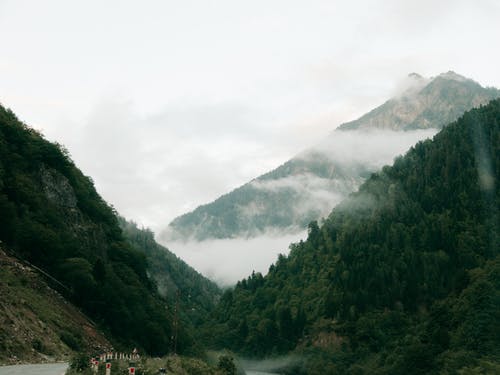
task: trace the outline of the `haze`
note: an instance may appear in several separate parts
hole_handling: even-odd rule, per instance
[[[158,232],[174,218],[272,169],[325,137],[340,123],[356,118],[398,92],[407,74],[414,71],[429,77],[451,69],[484,85],[500,87],[499,54],[498,50],[500,3],[494,0],[388,1],[216,1],[55,1],[0,0],[0,102],[11,109],[25,122],[43,132],[47,138],[67,146],[76,164],[93,179],[100,194],[124,216]]]

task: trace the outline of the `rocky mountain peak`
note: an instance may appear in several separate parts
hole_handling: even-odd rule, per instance
[[[451,71],[449,71],[445,73],[441,73],[438,77],[450,80],[461,82],[472,81],[472,80],[461,75],[456,73],[456,72],[449,70]]]
[[[500,97],[500,90],[484,87],[472,80],[452,71],[448,71],[430,79],[423,77],[416,73],[408,74],[409,87],[400,95],[387,101],[383,104],[356,120],[340,125],[338,130],[372,129],[381,129],[402,130],[435,128],[440,129],[444,125],[454,121],[463,113],[471,108],[486,104],[493,99]]]

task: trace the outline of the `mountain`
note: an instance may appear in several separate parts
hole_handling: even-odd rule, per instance
[[[289,256],[281,255],[265,277],[257,273],[239,282],[234,289],[226,291],[205,330],[206,338],[214,348],[228,347],[248,356],[276,355],[294,350],[295,362],[280,369],[279,373],[296,374],[412,374],[499,373],[500,367],[500,195],[500,99],[466,113],[456,122],[447,126],[431,140],[420,142],[403,156],[373,175],[353,194],[336,207],[322,225],[311,223],[307,240],[292,245]]]
[[[68,151],[61,145],[48,142],[40,133],[19,121],[12,111],[0,106],[0,242],[13,256],[23,262],[29,262],[51,279],[57,281],[53,286],[57,291],[91,318],[115,346],[128,350],[134,347],[151,354],[164,354],[176,346],[179,352],[192,353],[198,350],[198,345],[190,336],[188,326],[175,323],[177,318],[174,304],[161,296],[154,281],[148,274],[160,272],[157,265],[148,266],[148,256],[142,247],[134,245],[133,241],[127,238],[120,227],[116,212],[98,195],[90,178],[83,175],[70,158]],[[168,267],[176,268],[176,282],[181,286],[190,284],[194,290],[200,281],[200,290],[216,293],[208,282],[176,260],[166,255],[161,264],[162,272],[168,273]],[[181,284],[179,279],[183,272],[192,279]],[[177,338],[174,346],[172,336]]]
[[[308,152],[286,163],[274,170],[238,188],[209,204],[198,207],[193,212],[177,217],[161,235],[164,240],[187,240],[191,239],[202,240],[214,238],[254,237],[269,231],[286,229],[293,232],[303,230],[311,220],[325,214],[325,206],[354,190],[362,180],[363,176],[368,176],[368,170],[360,164],[349,166],[336,165],[325,155],[319,152]]]
[[[453,70],[429,80],[424,78],[417,74],[413,73],[409,75],[409,88],[397,97],[390,100],[356,120],[340,125],[338,130],[371,129],[376,128],[381,129],[404,130],[434,128],[440,129],[445,125],[455,120],[466,111],[473,107],[477,107],[499,96],[499,90],[492,88],[483,88],[476,82],[457,74]]]
[[[174,219],[160,235],[163,242],[179,240],[202,240],[216,238],[252,237],[271,232],[302,232],[309,222],[326,216],[336,204],[353,191],[373,172],[392,161],[394,157],[402,153],[419,140],[433,134],[445,124],[455,120],[464,112],[500,96],[500,90],[482,87],[477,83],[453,72],[449,72],[427,80],[416,74],[408,76],[407,88],[400,94],[355,121],[343,124],[320,144],[299,154],[274,170],[255,179],[207,204]]]

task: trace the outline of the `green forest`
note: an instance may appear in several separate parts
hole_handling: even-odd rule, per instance
[[[179,313],[185,327],[192,329],[206,321],[210,312],[214,309],[222,293],[218,286],[213,282],[204,277],[166,248],[160,245],[155,241],[153,232],[148,229],[139,229],[135,223],[127,221],[119,216],[119,223],[127,240],[137,249],[145,254],[150,278],[156,285],[160,295],[168,301],[171,307],[178,303]]]
[[[124,219],[98,195],[91,178],[81,174],[64,146],[46,141],[40,133],[19,121],[10,110],[0,107],[0,241],[12,254],[41,268],[56,281],[54,287],[99,325],[117,347],[129,348],[136,346],[152,356],[175,352],[202,357],[204,349],[229,350],[242,357],[269,358],[291,355],[290,361],[276,369],[285,374],[486,374],[500,372],[500,278],[499,239],[500,99],[488,105],[469,111],[430,140],[419,143],[389,166],[374,174],[320,223],[314,221],[309,224],[307,240],[290,245],[290,255],[280,255],[267,274],[254,273],[224,292],[155,241],[152,232]],[[78,337],[66,338],[78,352]]]
[[[171,254],[151,248],[152,234],[130,226],[123,233],[116,211],[99,196],[90,177],[84,176],[72,161],[68,152],[63,146],[48,142],[40,133],[19,121],[11,111],[0,106],[0,241],[19,258],[30,262],[44,271],[57,281],[53,286],[67,298],[82,309],[112,340],[117,347],[128,349],[136,346],[147,353],[158,355],[174,350],[172,342],[175,301],[159,294],[154,278],[149,277],[150,270],[167,273],[183,288],[189,287],[202,316],[215,301],[219,293],[218,288]],[[176,330],[176,351],[183,353],[196,353],[200,350],[190,335],[191,320],[188,315]],[[79,349],[79,336],[65,339],[75,351]]]
[[[209,322],[204,326],[205,338],[211,347],[230,348],[245,356],[278,356],[292,351],[300,359],[280,370],[292,374],[370,374],[500,373],[500,326],[499,187],[496,182],[500,173],[500,101],[496,100],[485,106],[466,113],[457,121],[445,127],[434,139],[421,142],[389,166],[372,175],[360,189],[337,207],[323,223],[310,223],[307,240],[291,245],[289,256],[280,255],[264,278],[259,272],[239,282],[235,288],[224,293]]]

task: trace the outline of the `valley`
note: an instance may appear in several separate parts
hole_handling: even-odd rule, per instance
[[[140,374],[166,367],[174,374],[206,374],[221,375],[241,373],[254,374],[338,374],[377,373],[381,374],[498,371],[498,342],[499,231],[500,99],[486,100],[499,92],[449,72],[423,84],[417,93],[411,91],[404,99],[392,99],[356,121],[334,131],[329,137],[364,136],[398,144],[400,155],[381,141],[379,148],[370,148],[356,161],[329,138],[319,148],[310,150],[195,212],[208,219],[208,212],[229,216],[198,222],[195,230],[187,222],[181,226],[194,237],[185,239],[199,252],[205,250],[213,261],[211,278],[217,279],[217,269],[229,269],[234,261],[250,266],[261,251],[264,265],[262,271],[239,270],[219,286],[182,260],[174,247],[159,245],[153,232],[125,219],[97,193],[92,180],[80,171],[63,146],[47,141],[42,134],[20,121],[12,111],[0,106],[0,190],[1,290],[0,361],[4,364],[69,361],[68,374],[90,373],[89,356],[113,350],[128,352],[137,347],[143,356],[137,363]],[[303,240],[276,242],[273,250],[265,240],[244,259],[237,241],[254,241],[271,228],[292,236],[306,230]],[[297,220],[294,204],[319,198],[310,205],[322,208]],[[259,220],[244,219],[259,230],[244,228],[237,211],[251,212],[248,204],[259,209]],[[201,223],[226,221],[234,225],[207,237]],[[421,108],[429,91],[433,99],[426,110],[408,116],[414,106]],[[65,371],[63,365],[32,368],[36,371]],[[384,129],[391,120],[400,127],[399,134]],[[434,127],[415,137],[415,127]],[[371,125],[376,133],[352,129]],[[237,358],[264,360],[260,366]],[[407,122],[395,121],[394,117],[405,112]],[[115,362],[120,371],[126,371],[127,363]],[[236,241],[223,252],[223,241]],[[275,220],[266,211],[290,221]],[[204,246],[209,239],[216,244],[212,249]],[[294,186],[307,186],[299,194]],[[446,115],[439,110],[446,103]]]
[[[262,1],[0,0],[0,375],[500,375],[500,48],[500,1],[330,1]]]

